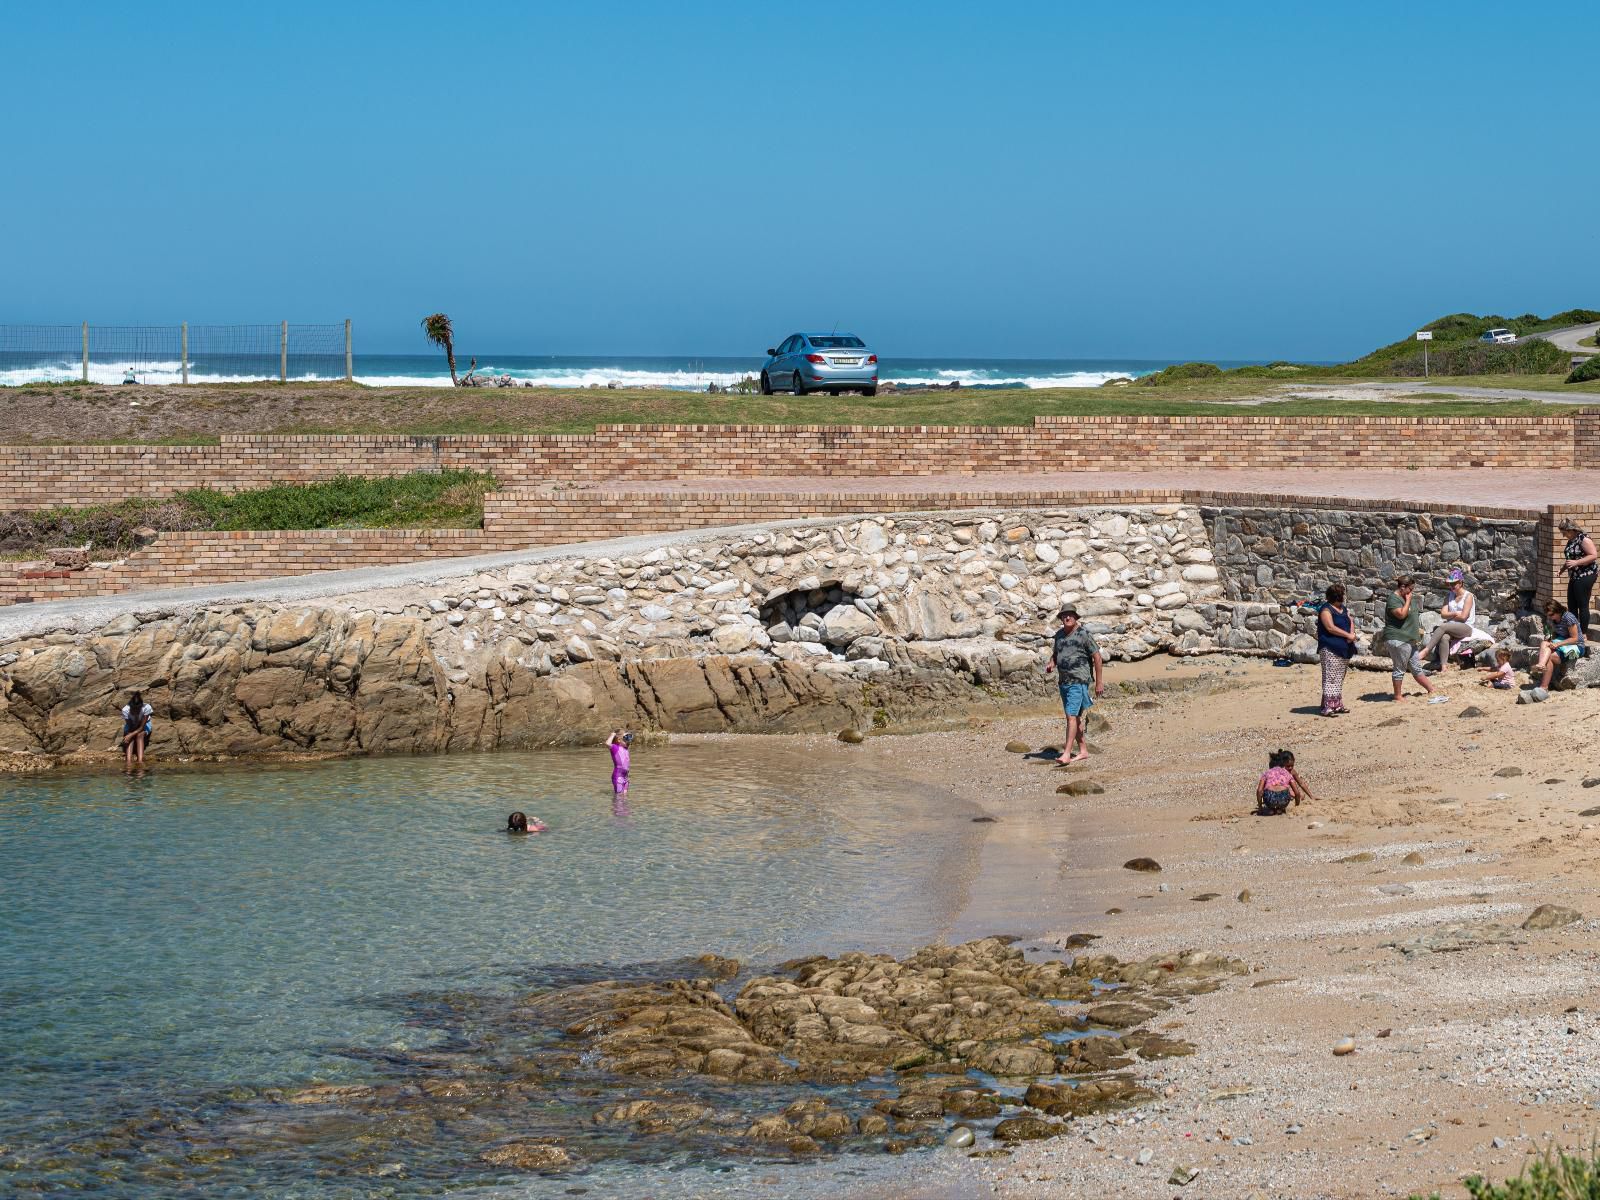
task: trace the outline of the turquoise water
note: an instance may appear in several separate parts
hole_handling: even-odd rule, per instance
[[[173,1194],[175,1185],[144,1179],[95,1138],[158,1112],[166,1119],[203,1119],[220,1090],[370,1079],[372,1066],[347,1051],[423,1051],[441,1035],[392,999],[411,992],[510,994],[542,966],[652,962],[711,951],[759,963],[844,948],[903,950],[940,934],[973,851],[970,811],[780,749],[702,744],[638,751],[633,789],[624,805],[610,795],[607,757],[600,751],[353,761],[301,766],[199,769],[6,781],[0,808],[0,1168],[0,1188],[142,1197]],[[308,1157],[304,1182],[285,1188],[281,1161],[269,1189],[232,1166],[192,1194],[358,1195],[315,1180]],[[545,819],[549,834],[513,839],[500,832],[513,807]]]

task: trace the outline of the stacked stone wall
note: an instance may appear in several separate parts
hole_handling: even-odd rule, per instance
[[[1226,602],[1201,612],[1215,623],[1210,632],[1218,645],[1236,649],[1284,649],[1315,630],[1310,619],[1292,611],[1298,601],[1321,599],[1327,585],[1342,583],[1358,630],[1371,634],[1383,624],[1383,602],[1395,577],[1413,575],[1425,612],[1439,609],[1448,593],[1447,572],[1460,567],[1486,621],[1511,616],[1528,605],[1538,588],[1544,518],[1530,514],[1521,519],[1491,519],[1472,514],[1250,507],[1203,507],[1201,515],[1220,569]]]

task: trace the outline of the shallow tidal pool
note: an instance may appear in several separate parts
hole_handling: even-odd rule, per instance
[[[0,800],[0,1193],[151,1196],[690,1195],[742,1192],[753,1168],[682,1161],[556,1178],[505,1179],[445,1133],[431,1141],[427,1165],[399,1163],[388,1179],[340,1177],[336,1146],[260,1155],[183,1154],[183,1130],[203,1130],[235,1096],[313,1083],[357,1083],[374,1078],[375,1060],[437,1046],[440,1029],[416,1018],[419,996],[463,993],[510,997],[556,968],[586,973],[713,952],[756,964],[855,948],[899,953],[939,937],[960,905],[977,850],[970,808],[852,770],[842,755],[739,740],[639,749],[627,799],[613,798],[604,750],[343,761],[310,765],[151,769],[139,776],[92,774],[4,780]],[[544,819],[549,833],[516,839],[502,833],[513,808]]]

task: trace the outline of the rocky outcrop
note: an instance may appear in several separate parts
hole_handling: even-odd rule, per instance
[[[123,622],[84,640],[57,634],[22,650],[0,676],[0,744],[12,749],[64,755],[113,744],[120,728],[119,709],[129,691],[140,688],[162,724],[157,745],[179,752],[234,755],[289,750],[330,753],[413,752],[570,744],[594,740],[622,723],[679,732],[814,730],[871,721],[861,686],[789,663],[720,657],[573,663],[561,672],[541,675],[516,662],[516,653],[486,653],[469,677],[452,682],[429,640],[426,624],[414,616],[317,608],[261,608]]]
[[[314,1084],[289,1089],[236,1087],[199,1119],[153,1120],[84,1141],[97,1149],[133,1137],[141,1153],[181,1147],[178,1170],[235,1156],[243,1162],[312,1140],[352,1178],[371,1173],[422,1141],[455,1149],[456,1163],[559,1173],[617,1160],[654,1161],[689,1151],[699,1161],[949,1144],[957,1148],[1057,1135],[1072,1118],[1153,1100],[1141,1065],[1193,1047],[1137,1025],[1167,1012],[1181,998],[1220,987],[1249,968],[1225,955],[1191,951],[1126,964],[1108,956],[1029,959],[1006,938],[993,937],[956,945],[930,946],[906,957],[860,953],[798,960],[752,976],[721,957],[638,966],[625,978],[599,978],[571,965],[550,968],[550,986],[511,997],[459,991],[402,996],[411,1024],[441,1035],[423,1048],[345,1047],[345,1054],[370,1061],[381,1071],[371,1084]],[[1131,1016],[1120,1033],[1081,1037],[1107,1005],[1093,1003],[1110,987]]]
[[[1194,510],[1168,506],[1127,512],[1096,509],[885,517],[818,524],[733,539],[689,535],[639,556],[551,559],[426,588],[309,603],[130,614],[92,632],[61,630],[0,647],[0,748],[65,755],[111,745],[119,729],[117,713],[129,690],[140,689],[157,712],[156,750],[198,754],[412,752],[592,742],[621,723],[676,732],[794,732],[864,726],[902,716],[945,715],[1014,694],[1045,693],[1041,668],[1055,609],[1076,603],[1112,657],[1138,658],[1169,646],[1200,604],[1220,593]]]

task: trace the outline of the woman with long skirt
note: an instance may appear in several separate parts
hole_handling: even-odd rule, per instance
[[[1325,602],[1318,614],[1318,643],[1322,674],[1322,701],[1320,715],[1328,718],[1349,712],[1342,701],[1342,687],[1350,659],[1355,653],[1357,640],[1351,616],[1346,606],[1345,589],[1341,584],[1331,584],[1325,591]]]

